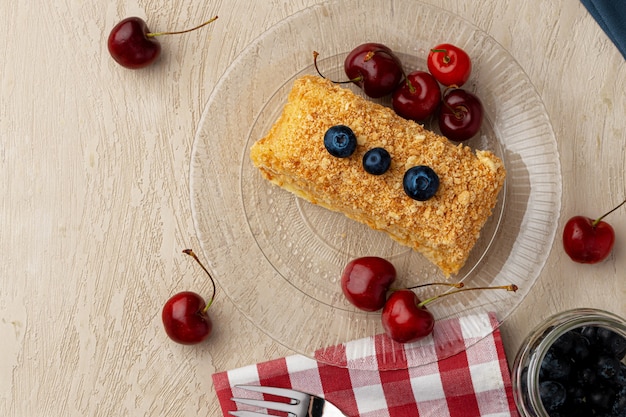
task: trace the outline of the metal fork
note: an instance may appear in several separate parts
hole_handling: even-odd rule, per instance
[[[318,396],[290,389],[249,385],[236,385],[236,387],[252,391],[283,397],[289,398],[290,402],[286,403],[243,398],[231,398],[232,401],[239,403],[267,409],[285,412],[291,416],[300,417],[346,417],[334,404]],[[238,417],[256,417],[267,416],[267,414],[254,411],[240,410],[236,411],[229,411],[229,414]]]

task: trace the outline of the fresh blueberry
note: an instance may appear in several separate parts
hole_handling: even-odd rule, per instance
[[[542,381],[539,386],[539,393],[544,407],[548,412],[555,411],[561,408],[565,403],[567,396],[566,390],[564,386],[560,383],[555,381]]]
[[[619,360],[623,359],[626,355],[626,338],[617,333],[605,328],[598,328],[596,335],[598,342],[602,344],[605,351]]]
[[[439,178],[433,169],[427,166],[419,165],[421,166],[414,166],[406,171],[403,180],[403,185],[405,193],[412,198],[419,201],[426,201],[435,195],[439,187]]]
[[[596,359],[595,365],[598,375],[603,378],[607,380],[611,380],[616,377],[620,369],[620,362],[615,358],[610,356],[602,355]]]
[[[324,145],[329,153],[334,156],[340,158],[345,158],[351,156],[356,149],[357,143],[357,138],[353,131],[348,126],[342,125],[336,125],[327,130],[324,136]]]
[[[557,339],[552,346],[552,348],[556,349],[563,354],[567,354],[571,351],[574,346],[575,340],[577,336],[581,336],[576,333],[572,332],[566,332]]]
[[[558,354],[558,350],[550,349],[546,354],[540,366],[540,379],[547,379],[559,381],[566,381],[570,378],[571,370],[571,362],[564,357]]]
[[[363,159],[363,166],[365,171],[373,175],[381,175],[386,172],[389,168],[391,164],[391,155],[383,148],[377,147],[369,150],[364,154]]]
[[[598,327],[594,326],[586,326],[581,328],[580,333],[588,339],[591,344],[593,344],[596,342],[597,336]]]

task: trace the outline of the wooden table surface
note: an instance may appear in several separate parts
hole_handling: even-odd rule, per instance
[[[120,1],[103,2],[62,0],[50,2],[0,1],[0,254],[0,415],[9,417],[94,416],[220,416],[210,377],[213,373],[292,353],[268,337],[243,316],[225,296],[212,309],[216,330],[208,342],[191,348],[170,343],[163,331],[159,313],[165,300],[178,289],[208,290],[205,276],[180,250],[198,245],[189,202],[189,164],[194,135],[208,97],[226,68],[251,41],[282,19],[319,1],[312,0]],[[548,315],[573,307],[598,307],[626,317],[626,208],[609,217],[617,236],[614,252],[605,262],[592,266],[573,263],[563,251],[560,236],[565,220],[576,214],[598,216],[623,200],[626,192],[626,67],[623,57],[577,0],[526,0],[514,3],[492,0],[424,0],[455,13],[482,29],[506,48],[525,71],[545,103],[557,139],[562,168],[563,192],[557,235],[546,265],[533,289],[501,329],[510,363],[525,335]],[[126,70],[113,62],[105,46],[109,31],[120,19],[133,15],[144,17],[152,29],[181,29],[218,15],[216,23],[192,34],[162,38],[163,54],[155,66],[139,71]]]

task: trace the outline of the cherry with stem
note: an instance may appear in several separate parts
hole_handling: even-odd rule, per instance
[[[456,85],[460,87],[468,80],[471,73],[472,64],[469,55],[463,49],[451,44],[445,43],[436,46],[429,51],[427,62],[427,66],[431,74],[444,86]]]
[[[564,249],[567,255],[574,261],[578,263],[589,264],[596,264],[606,259],[610,254],[613,248],[615,241],[615,232],[612,226],[603,219],[626,204],[626,199],[608,212],[595,219],[585,216],[574,216],[567,221],[564,227],[562,236]]]
[[[215,21],[219,17],[215,16],[201,24],[189,29],[177,31],[171,31],[151,32],[148,28],[146,22],[142,19],[138,17],[129,17],[124,19],[114,26],[109,35],[107,45],[109,52],[115,61],[122,66],[131,69],[138,69],[146,67],[150,65],[160,56],[161,50],[161,46],[156,38],[163,35],[174,35],[187,33],[201,28]]]
[[[392,93],[392,107],[397,114],[406,119],[413,120],[417,122],[421,122],[426,120],[436,113],[440,105],[442,98],[439,84],[433,76],[428,72],[420,70],[415,70],[405,76],[405,81]]]
[[[339,81],[329,80],[335,84],[344,84],[362,82],[365,77],[361,74],[354,78],[347,80]],[[313,61],[314,67],[318,75],[323,78],[327,78],[321,71],[318,66],[317,61],[318,56],[319,58],[319,52],[313,50]],[[379,50],[372,50],[368,51],[363,60],[363,62],[368,62],[374,57],[376,53],[387,53],[387,51],[381,49]],[[414,89],[415,88],[411,86]]]
[[[209,277],[212,285],[212,295],[208,302],[205,302],[201,295],[194,292],[188,291],[179,292],[168,299],[163,308],[162,313],[162,320],[164,328],[168,336],[174,341],[178,343],[188,345],[200,343],[208,337],[212,331],[212,321],[207,312],[215,299],[216,291],[216,287],[214,279],[208,270],[202,263],[192,249],[186,249],[182,252],[193,258],[201,267]]]
[[[466,90],[456,87],[448,87],[445,91],[442,100],[443,104],[438,115],[438,123],[441,133],[451,140],[461,142],[469,139],[478,133],[482,124],[484,110],[480,99],[472,93]]]
[[[430,335],[433,331],[435,324],[435,319],[433,315],[425,306],[443,297],[467,291],[498,289],[516,292],[518,289],[517,285],[512,284],[500,286],[463,288],[433,296],[421,302],[415,292],[409,289],[402,289],[393,292],[388,299],[383,309],[381,317],[381,321],[386,335],[396,342],[401,343],[411,343]]]
[[[344,70],[349,81],[332,81],[338,84],[342,84],[350,82],[356,84],[368,97],[375,98],[379,98],[390,94],[398,87],[405,77],[405,74],[400,60],[389,47],[382,44],[369,42],[362,44],[351,50],[344,60]],[[326,78],[321,72],[317,64],[318,52],[314,51],[313,55],[315,68],[317,72],[322,78]]]

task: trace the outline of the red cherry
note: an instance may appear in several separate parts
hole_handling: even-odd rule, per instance
[[[447,43],[438,45],[430,51],[427,60],[427,65],[430,72],[439,82],[445,86],[452,86],[461,87],[469,78],[472,66],[471,61],[467,53],[459,47]]]
[[[435,79],[430,73],[423,71],[414,71],[409,74],[401,87],[395,90],[392,97],[392,105],[395,112],[402,117],[416,121],[422,121],[433,115],[441,101],[441,93],[439,85]]]
[[[441,133],[449,139],[458,142],[467,140],[477,134],[481,127],[483,116],[483,107],[479,98],[473,94],[463,89],[454,89],[443,96],[443,106],[442,104],[439,114],[438,122]]]
[[[341,277],[341,288],[346,298],[355,306],[365,311],[376,311],[382,308],[385,304],[387,291],[396,278],[396,271],[394,266],[388,261],[382,258],[376,257],[362,257],[353,260],[346,265]]]
[[[611,225],[601,220],[606,216],[625,204],[626,200],[613,209],[596,220],[582,216],[574,216],[567,221],[563,231],[563,244],[565,252],[569,255],[572,260],[579,263],[594,264],[605,260],[611,252],[615,241],[615,232]]]
[[[182,31],[153,33],[150,32],[145,21],[138,17],[130,17],[122,20],[112,29],[109,35],[107,44],[109,52],[116,62],[125,67],[131,69],[136,69],[143,68],[152,64],[159,56],[161,51],[161,47],[159,43],[155,38],[162,35],[179,34],[190,32],[208,24],[217,19],[217,15],[215,17],[193,28]]]
[[[167,300],[162,310],[162,321],[167,335],[174,341],[178,343],[187,345],[200,343],[210,335],[212,330],[212,322],[207,312],[213,301],[215,296],[215,283],[210,273],[199,260],[192,250],[186,248],[183,252],[193,257],[196,261],[208,275],[211,281],[213,288],[213,295],[207,304],[204,299],[195,292],[185,291],[176,294]]]
[[[161,50],[161,46],[157,40],[152,37],[148,36],[149,30],[145,21],[137,17],[129,17],[118,23],[111,31],[108,40],[108,49],[114,60],[124,67],[132,69],[137,69],[145,67],[153,63],[159,57]]]
[[[420,305],[420,301],[415,293],[410,290],[399,290],[393,292],[390,296],[385,305],[382,312],[382,324],[386,334],[395,341],[401,343],[408,343],[416,341],[427,336],[432,333],[435,322],[434,316],[425,308]]]
[[[350,80],[361,88],[367,96],[374,98],[380,98],[393,92],[400,83],[404,77],[401,63],[399,59],[392,51],[389,47],[379,43],[365,43],[355,48],[349,53],[344,62],[344,69],[346,74]]]
[[[426,308],[427,305],[440,298],[461,292],[481,290],[505,290],[515,292],[519,288],[513,284],[500,286],[463,288],[449,292],[439,294],[420,302],[416,294],[409,289],[398,290],[393,292],[389,297],[383,309],[381,319],[385,334],[393,340],[400,343],[407,343],[414,342],[431,334],[434,328],[435,320],[433,316]],[[462,283],[457,284],[448,284],[457,287],[463,287]],[[441,283],[434,283],[429,285],[441,285]]]
[[[167,301],[162,311],[162,321],[167,334],[172,340],[178,343],[187,345],[200,343],[208,337],[212,330],[212,322],[205,309],[207,305],[202,297],[196,293],[188,291],[184,291],[176,294]]]

